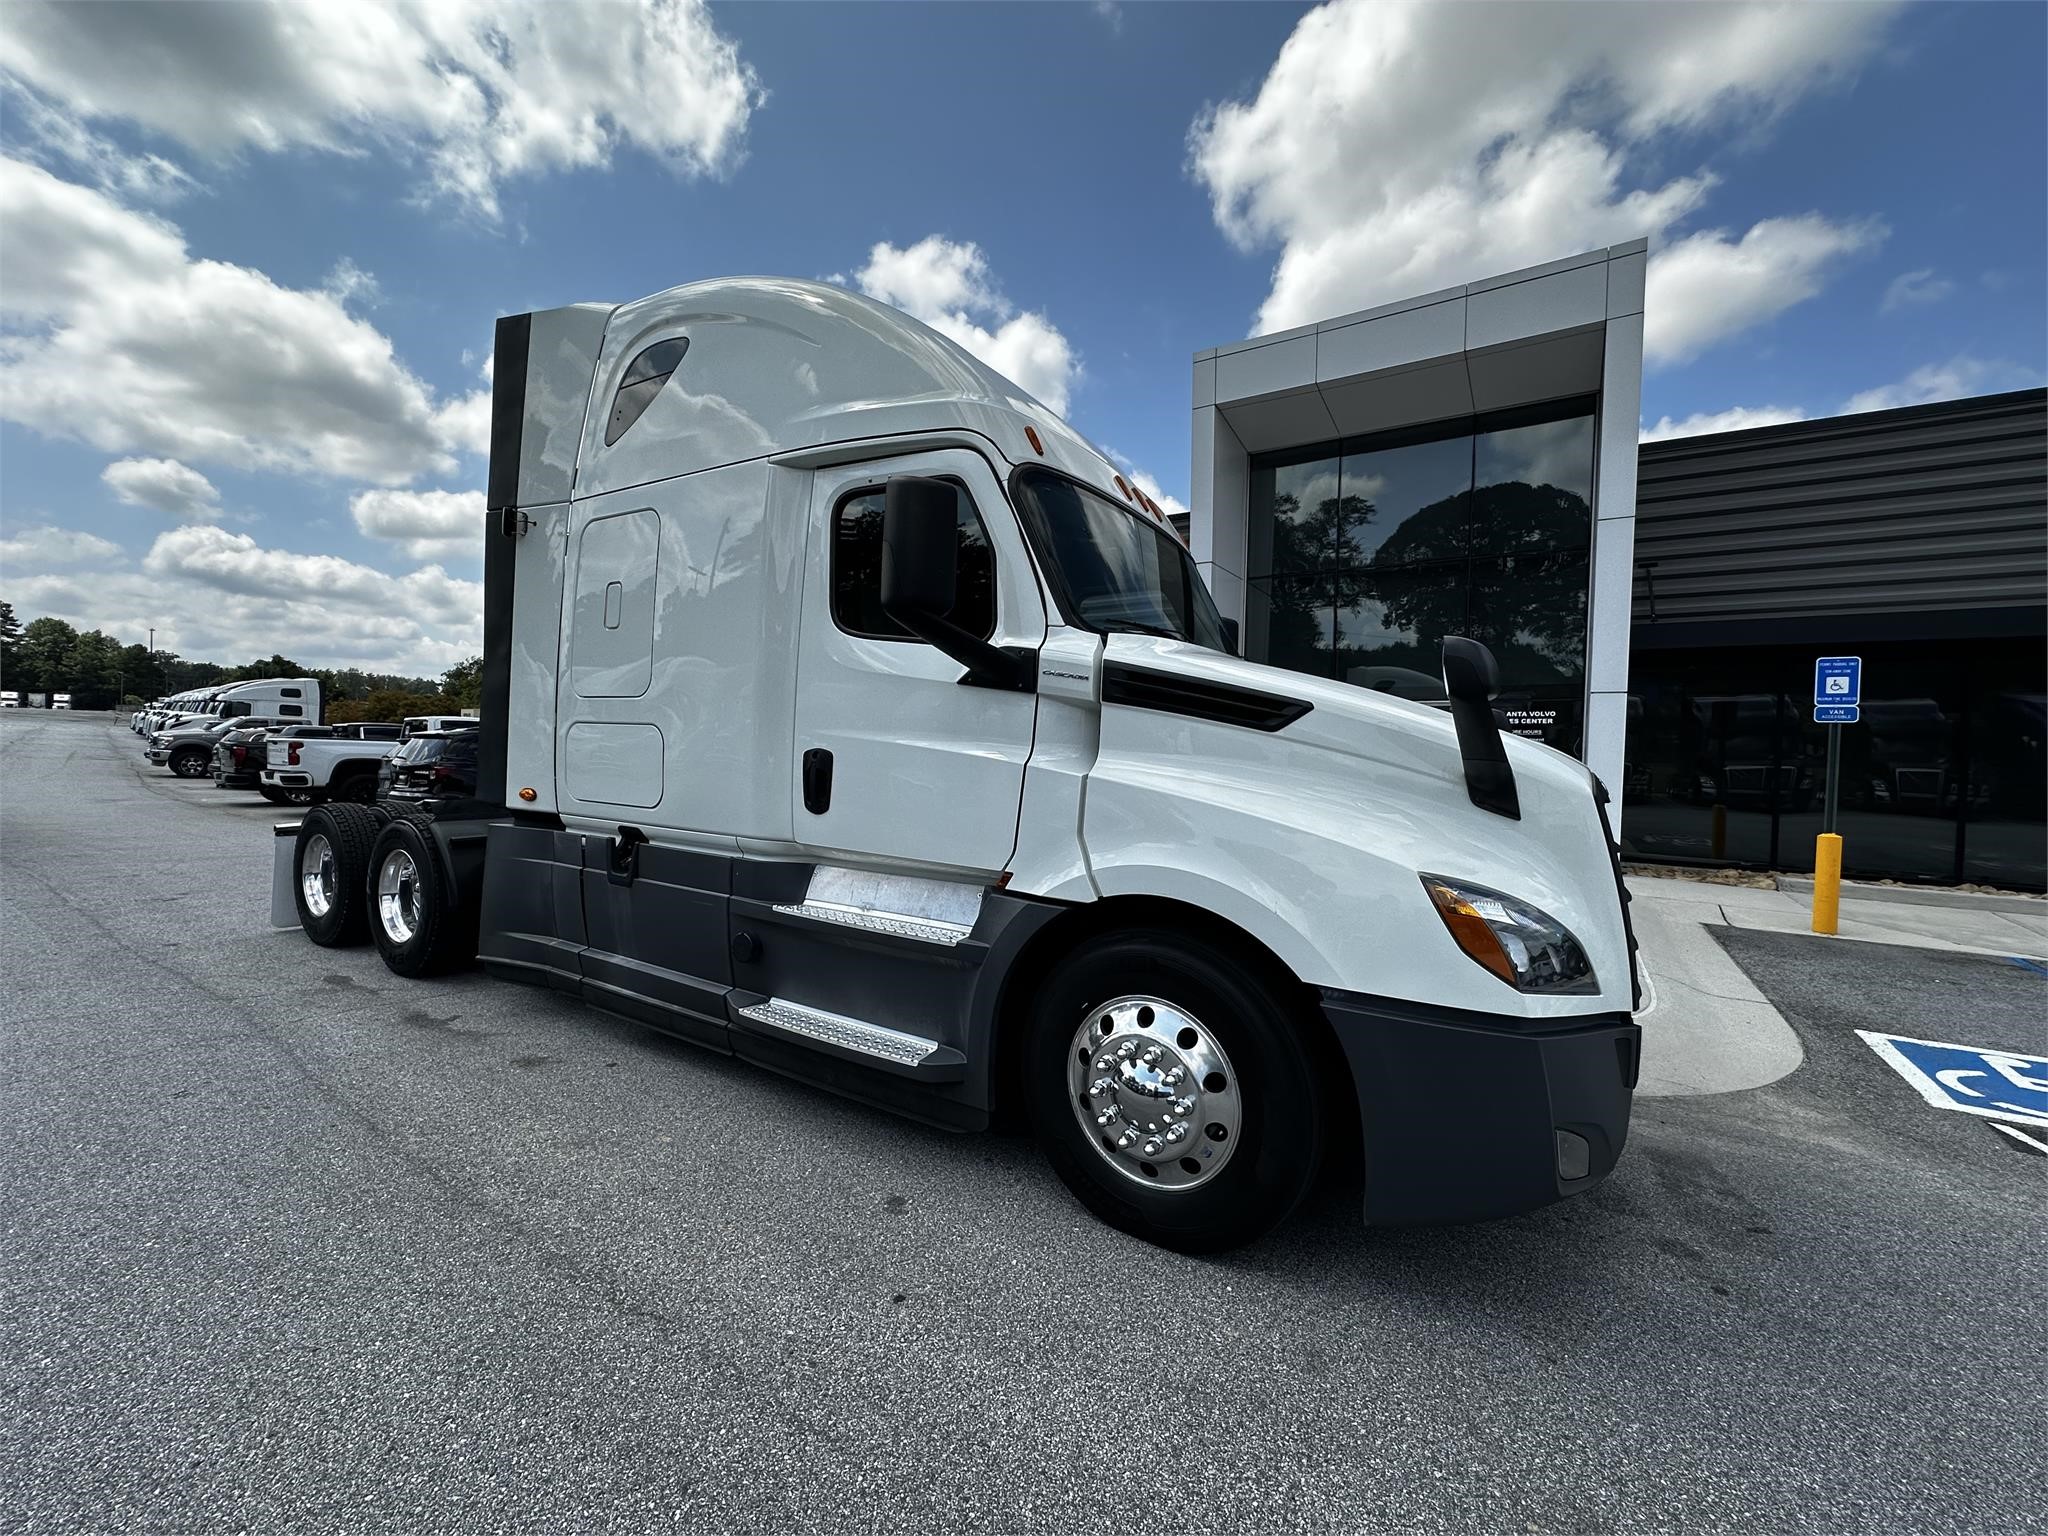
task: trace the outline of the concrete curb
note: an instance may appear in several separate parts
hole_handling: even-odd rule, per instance
[[[2037,917],[2048,927],[2048,900],[2017,895],[1955,891],[1936,887],[1896,887],[1844,881],[1841,886],[1841,899],[1990,911]],[[1814,882],[1810,876],[1776,876],[1776,886],[1779,891],[1804,897],[1811,897]]]

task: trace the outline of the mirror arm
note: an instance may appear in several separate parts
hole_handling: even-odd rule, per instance
[[[1024,647],[999,648],[968,633],[945,617],[909,607],[884,605],[884,612],[897,623],[968,669],[960,681],[964,685],[1024,692],[1035,692],[1035,654]]]

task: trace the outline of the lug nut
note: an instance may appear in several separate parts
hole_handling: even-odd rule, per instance
[[[1089,1086],[1091,1094],[1098,1097],[1105,1096],[1114,1092],[1116,1085],[1113,1078],[1106,1076],[1098,1079]]]
[[[1135,1042],[1126,1040],[1119,1045],[1116,1053],[1117,1057],[1127,1059],[1135,1053],[1137,1049]]]
[[[1112,1070],[1115,1065],[1115,1058],[1105,1054],[1097,1058],[1094,1063],[1095,1071],[1106,1072]]]
[[[1144,1051],[1142,1058],[1143,1062],[1149,1065],[1155,1064],[1161,1059],[1163,1052],[1159,1046],[1151,1046]]]
[[[1147,1141],[1143,1147],[1144,1154],[1149,1158],[1158,1156],[1164,1144],[1159,1140],[1155,1138]]]
[[[1182,1117],[1192,1113],[1195,1106],[1195,1100],[1191,1096],[1178,1098],[1174,1104],[1174,1111]]]
[[[1128,1149],[1134,1142],[1136,1138],[1134,1133],[1127,1132],[1118,1139],[1116,1144],[1119,1149]]]
[[[1190,1134],[1187,1125],[1183,1123],[1174,1125],[1167,1131],[1165,1139],[1168,1143],[1177,1144],[1185,1139]]]
[[[1095,1122],[1100,1126],[1108,1125],[1117,1121],[1119,1117],[1116,1110],[1112,1109],[1102,1114],[1097,1116]]]
[[[1163,1081],[1169,1086],[1177,1085],[1185,1077],[1182,1068],[1176,1067],[1164,1074]]]

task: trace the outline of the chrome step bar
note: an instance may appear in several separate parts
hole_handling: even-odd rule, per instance
[[[938,1042],[846,1016],[770,997],[759,1003],[737,1008],[738,1015],[746,1020],[848,1052],[905,1067],[921,1066],[942,1049]]]
[[[779,914],[946,946],[956,946],[968,938],[972,928],[960,924],[827,902],[807,900],[801,903],[776,905],[773,910]]]

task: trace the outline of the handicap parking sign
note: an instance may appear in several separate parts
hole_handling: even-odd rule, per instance
[[[2048,1126],[2048,1058],[1992,1048],[1956,1045],[1858,1030],[1858,1034],[1932,1106],[1995,1119]]]
[[[1827,724],[1857,723],[1859,716],[1861,659],[1857,657],[1826,657],[1817,659],[1815,666],[1814,691],[1815,722]]]

